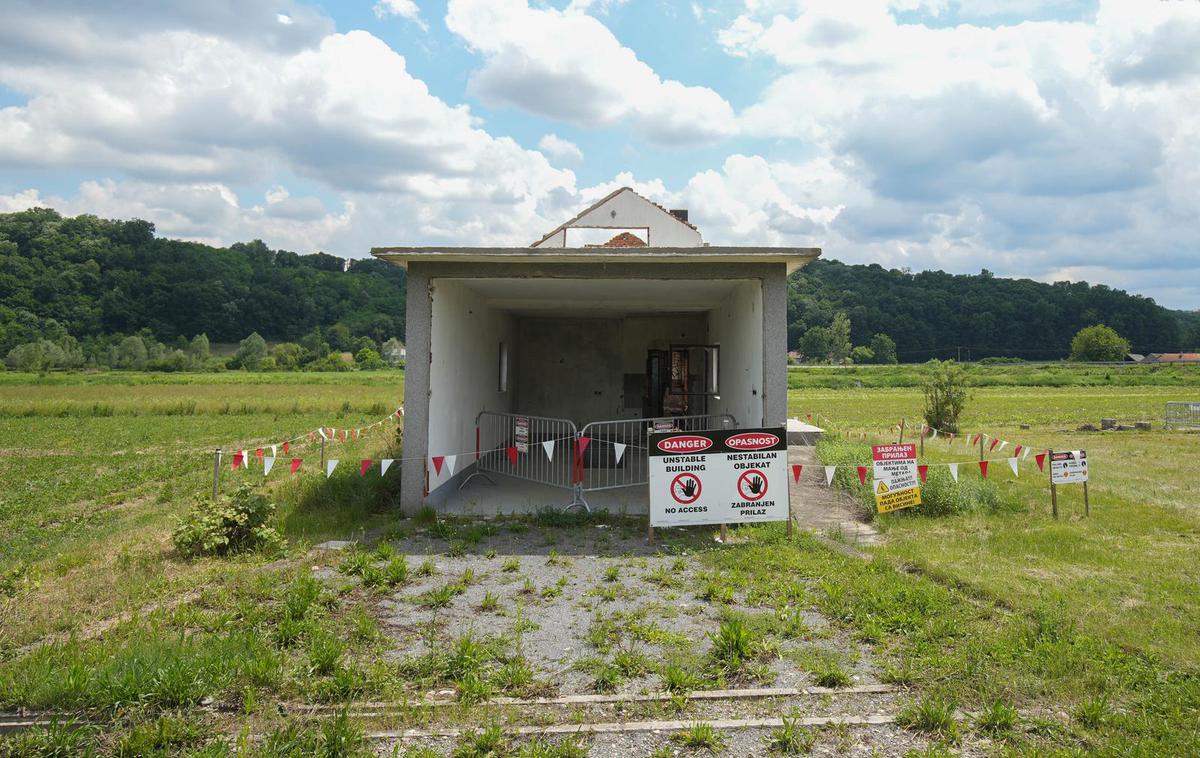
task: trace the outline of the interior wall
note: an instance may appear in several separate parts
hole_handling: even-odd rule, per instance
[[[454,470],[459,471],[472,462],[475,443],[475,417],[482,410],[507,412],[512,409],[514,391],[514,367],[519,351],[514,319],[511,314],[488,306],[484,300],[462,283],[436,279],[432,283],[432,312],[430,357],[428,455],[459,454]],[[507,392],[499,392],[499,346],[502,341],[509,346],[509,375]],[[446,467],[438,476],[426,459],[426,466],[430,493],[448,481],[451,475]],[[460,455],[470,451],[470,456]]]
[[[710,399],[710,412],[732,414],[740,426],[761,426],[763,422],[763,348],[762,285],[756,280],[739,283],[733,293],[708,314],[708,335],[710,344],[719,345],[719,380],[720,400]]]
[[[705,314],[660,314],[614,318],[522,317],[517,319],[517,338],[520,348],[517,360],[515,408],[531,415],[568,418],[579,424],[597,420],[641,417],[642,393],[627,397],[635,388],[626,384],[626,374],[644,378],[648,349],[668,349],[671,343],[704,344],[708,338]]]

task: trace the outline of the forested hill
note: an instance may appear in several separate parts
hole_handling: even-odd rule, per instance
[[[322,253],[304,255],[267,248],[260,240],[223,248],[155,237],[153,224],[142,221],[109,221],[86,215],[67,219],[46,208],[0,215],[0,359],[18,344],[70,334],[86,345],[140,332],[171,344],[204,333],[214,342],[236,342],[255,331],[270,341],[296,341],[315,332],[335,349],[350,349],[352,337],[368,337],[377,344],[404,334],[405,274],[401,268],[371,259],[349,261]],[[1200,348],[1200,318],[1185,326],[1181,321],[1195,316],[1166,310],[1149,299],[1106,287],[1081,283],[1048,285],[1026,280],[929,272],[915,274],[820,259],[791,277],[789,303],[789,345],[794,349],[807,328],[829,325],[839,311],[850,318],[853,344],[867,344],[877,332],[893,338],[901,361],[920,361],[933,356],[970,358],[1004,355],[1034,359],[1066,357],[1074,332],[1092,323],[1107,323],[1128,339],[1139,352]]]
[[[50,209],[34,209],[20,213],[0,214],[0,357],[16,344],[44,337],[55,340],[54,327],[59,325],[78,340],[149,329],[157,339],[170,342],[204,333],[214,342],[235,342],[255,331],[268,340],[297,340],[317,327],[355,336],[370,336],[377,344],[391,337],[404,338],[405,272],[396,266],[372,259],[349,261],[322,253],[306,255],[268,249],[260,240],[223,248],[155,237],[153,224],[143,221],[109,221],[87,215],[66,219]]]
[[[895,341],[900,362],[912,362],[932,358],[1008,356],[1030,359],[1060,359],[1069,355],[1071,339],[1080,328],[1097,323],[1107,324],[1129,340],[1135,352],[1163,352],[1200,347],[1200,321],[1191,314],[1172,311],[1158,305],[1151,299],[1104,286],[1081,282],[1045,284],[1026,279],[997,278],[986,270],[974,275],[954,275],[939,271],[913,273],[871,265],[847,265],[836,261],[819,259],[791,277],[789,285],[789,344],[794,350],[805,331],[813,326],[828,326],[839,311],[849,316],[853,344],[867,344],[875,333],[887,334]]]

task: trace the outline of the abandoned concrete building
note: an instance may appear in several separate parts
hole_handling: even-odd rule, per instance
[[[628,188],[621,187],[527,247],[383,247],[371,253],[407,269],[407,354],[402,505],[407,511],[428,503],[450,510],[473,508],[482,513],[573,503],[639,512],[646,511],[646,437],[649,429],[701,429],[784,425],[786,418],[786,276],[819,256],[817,248],[717,247],[706,244],[684,210],[667,210]]]

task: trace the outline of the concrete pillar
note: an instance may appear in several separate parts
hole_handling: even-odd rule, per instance
[[[421,264],[413,263],[408,266],[405,343],[410,361],[406,363],[405,382],[405,430],[402,468],[401,505],[405,513],[414,514],[421,506],[424,498],[425,476],[425,461],[428,455],[428,438],[430,371],[429,357],[431,334],[432,308],[429,270]]]
[[[762,390],[763,426],[777,426],[787,424],[787,277],[785,264],[771,264],[769,270],[762,280],[762,291],[763,345]]]

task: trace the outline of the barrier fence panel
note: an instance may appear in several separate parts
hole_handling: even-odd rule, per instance
[[[573,490],[575,484],[573,454],[578,433],[575,424],[571,420],[506,413],[483,411],[476,417],[476,453],[477,473],[501,475]],[[547,442],[550,448],[548,456]]]
[[[1200,429],[1200,402],[1166,402],[1165,425],[1169,428],[1192,429]]]
[[[579,434],[580,438],[589,440],[576,459],[576,476],[584,492],[648,484],[648,435],[651,430],[701,431],[736,428],[736,419],[728,413],[690,416],[628,419],[591,422],[585,425]]]

